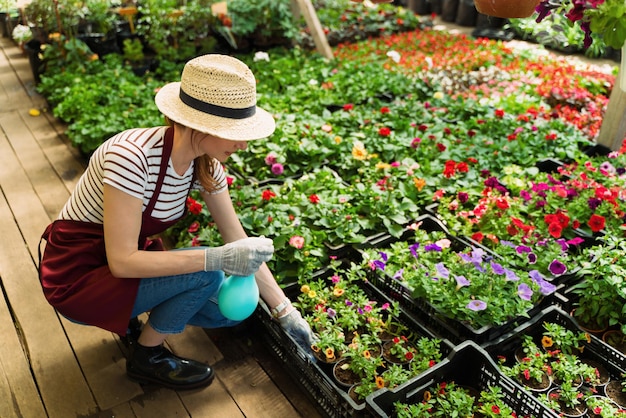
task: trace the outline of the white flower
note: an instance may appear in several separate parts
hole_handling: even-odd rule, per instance
[[[397,63],[400,61],[401,55],[396,51],[392,51],[394,50],[387,52],[387,54],[385,54],[395,62]]]
[[[319,84],[317,80],[316,79],[313,79],[309,80],[308,84],[311,85],[317,85]]]
[[[32,37],[32,33],[30,27],[25,25],[19,24],[17,25],[16,25],[12,32],[12,36],[15,41],[19,43],[25,42],[31,39]]]
[[[254,62],[262,61],[266,61],[269,62],[270,60],[269,54],[267,52],[261,51],[257,51],[254,56],[253,61],[254,59]]]

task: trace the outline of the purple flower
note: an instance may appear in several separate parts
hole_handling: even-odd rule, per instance
[[[385,252],[381,251],[380,250],[379,254],[383,261],[386,262],[388,261],[388,256]]]
[[[557,239],[556,242],[561,246],[561,250],[562,252],[566,252],[569,248],[569,246],[568,242],[564,239]]]
[[[424,250],[425,251],[436,251],[441,252],[442,250],[442,248],[435,243],[433,243],[425,245]]]
[[[540,294],[541,293],[544,295],[549,295],[555,292],[556,290],[556,286],[546,280],[543,279],[538,282]]]
[[[599,169],[602,171],[612,174],[616,172],[616,168],[609,162],[608,161],[604,161],[604,162],[600,164]]]
[[[531,288],[525,283],[521,283],[518,287],[518,296],[522,299],[529,301],[530,301],[533,294],[533,292]]]
[[[404,269],[400,269],[393,275],[393,279],[400,280],[402,280],[403,273]]]
[[[528,273],[529,275],[529,276],[535,283],[539,283],[541,280],[545,280],[545,279],[538,270],[532,270]]]
[[[532,250],[530,247],[523,245],[518,245],[516,248],[516,252],[519,254],[532,252]]]
[[[435,266],[438,274],[443,278],[448,278],[449,276],[449,271],[445,266],[443,263],[437,263]]]
[[[327,314],[330,319],[334,319],[335,318],[337,313],[334,309],[330,308],[329,307],[326,311]]]
[[[505,274],[505,270],[502,265],[493,261],[491,261],[490,265],[493,272],[498,275],[502,275]]]
[[[384,271],[386,266],[386,265],[383,261],[379,260],[374,260],[372,263],[374,267]]]
[[[563,274],[567,271],[567,267],[560,261],[556,259],[550,263],[549,268],[550,272],[555,276],[559,276]]]
[[[537,255],[534,253],[532,252],[527,255],[527,260],[529,264],[535,264],[537,260]]]
[[[459,202],[462,204],[466,203],[469,199],[469,194],[466,192],[459,192],[458,195]]]
[[[507,240],[502,240],[500,241],[501,245],[513,248],[515,248],[516,245],[512,242]]]
[[[411,245],[410,244],[409,249],[410,251],[413,256],[413,257],[418,258],[418,255],[417,250],[419,249],[420,245],[419,243],[415,243]]]
[[[271,172],[275,175],[281,175],[284,171],[284,167],[282,164],[278,163],[274,163],[271,167]]]
[[[469,286],[471,284],[469,280],[466,277],[462,276],[455,276],[455,277],[457,284],[457,288],[458,288],[465,286]]]
[[[587,202],[590,209],[593,210],[597,209],[601,204],[602,202],[602,200],[598,198],[592,197],[590,198],[589,198]]]
[[[352,306],[353,304],[349,299],[345,299],[345,305],[348,306]]]
[[[476,311],[481,311],[486,309],[487,307],[487,303],[483,301],[479,300],[473,300],[465,307],[469,309],[469,310]]]
[[[527,201],[531,200],[532,196],[531,195],[528,191],[524,190],[521,190],[519,194],[522,199],[526,201]]]
[[[505,269],[504,268],[506,281],[518,281],[519,279],[519,278],[514,271],[507,269]]]

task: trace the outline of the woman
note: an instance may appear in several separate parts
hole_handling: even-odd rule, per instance
[[[162,345],[168,335],[182,332],[187,324],[208,328],[231,326],[237,323],[224,317],[217,307],[217,295],[225,274],[242,276],[254,274],[262,297],[285,330],[304,347],[310,347],[313,338],[310,328],[286,297],[264,262],[270,259],[274,251],[271,239],[259,237],[247,237],[231,202],[222,165],[232,153],[246,149],[247,141],[269,137],[275,129],[275,122],[269,113],[256,106],[256,80],[249,68],[241,61],[225,55],[205,55],[191,60],[184,67],[180,82],[167,84],[156,94],[155,102],[171,126],[126,130],[109,139],[95,151],[86,170],[56,221],[49,225],[43,235],[46,245],[40,264],[40,277],[46,299],[63,315],[75,322],[97,326],[117,333],[133,342],[127,362],[127,376],[142,383],[154,383],[176,389],[189,389],[209,385],[215,376],[212,368],[202,363],[176,356]],[[226,244],[219,247],[195,247],[180,251],[164,251],[159,240],[150,237],[165,230],[185,215],[187,195],[192,188],[199,190]],[[149,311],[149,318],[137,339],[129,330],[130,319]]]

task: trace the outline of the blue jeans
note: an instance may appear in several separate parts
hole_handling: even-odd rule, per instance
[[[193,273],[141,279],[131,318],[146,312],[150,312],[148,322],[155,331],[165,334],[174,334],[183,332],[186,325],[192,325],[207,328],[213,328],[233,326],[241,322],[228,319],[221,314],[218,308],[217,300],[220,287],[224,280],[224,273],[220,271],[202,271]]]

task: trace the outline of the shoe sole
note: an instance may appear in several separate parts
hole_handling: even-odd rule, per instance
[[[210,385],[214,379],[215,373],[213,372],[210,376],[205,379],[201,381],[195,382],[190,384],[180,385],[173,384],[156,379],[149,378],[145,376],[137,374],[127,371],[127,376],[132,380],[137,383],[141,385],[151,385],[151,384],[175,390],[188,390],[202,388]]]

